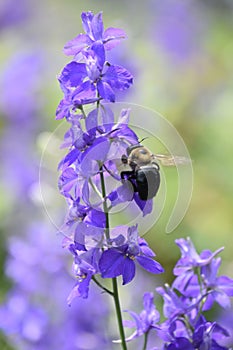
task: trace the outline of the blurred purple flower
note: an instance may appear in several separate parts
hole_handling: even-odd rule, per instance
[[[158,333],[160,337],[164,340],[164,345],[163,350],[167,349],[171,350],[180,349],[180,350],[187,349],[193,350],[198,349],[206,349],[227,350],[227,348],[219,345],[219,341],[221,343],[223,338],[229,337],[227,330],[215,322],[207,322],[205,318],[201,315],[196,322],[194,318],[191,323],[189,317],[187,320],[187,316],[183,319],[179,318],[173,319],[169,319],[163,323],[158,327]]]
[[[229,334],[229,337],[222,339],[221,342],[222,345],[225,346],[230,349],[233,345],[233,311],[232,307],[229,309],[230,308],[222,310],[218,316],[217,321],[222,327],[226,329]]]
[[[195,5],[195,1],[189,0],[182,4],[176,0],[172,2],[161,2],[157,4],[153,3],[152,5],[155,9],[155,13],[157,14],[156,19],[153,24],[153,37],[163,50],[172,58],[182,62],[182,63],[197,52],[197,48],[202,39],[202,35],[201,35],[204,23],[199,12],[198,6]]]
[[[29,128],[35,128],[38,124],[36,117],[41,107],[42,103],[40,95],[38,93],[42,85],[41,74],[43,67],[43,61],[42,52],[33,52],[31,53],[18,53],[10,59],[2,72],[1,70],[1,83],[0,87],[1,91],[1,96],[0,109],[4,117],[11,122],[20,123],[21,127],[23,122],[24,128],[21,128],[22,131]]]
[[[88,301],[80,300],[73,302],[71,307],[67,307],[66,298],[73,282],[66,271],[67,255],[62,251],[57,236],[48,233],[48,228],[39,223],[28,229],[28,234],[23,240],[18,237],[12,237],[9,242],[10,255],[7,261],[6,270],[7,274],[14,283],[13,289],[8,293],[7,298],[0,308],[0,328],[9,336],[9,340],[27,350],[44,350],[60,348],[66,350],[72,350],[84,348],[91,350],[99,348],[110,349],[112,344],[107,343],[104,336],[106,327],[103,315],[107,315],[107,308],[102,298],[101,294],[92,289]],[[51,281],[54,286],[51,290]]]
[[[154,298],[152,293],[146,292],[143,297],[143,302],[144,308],[140,313],[139,315],[132,311],[128,310],[125,311],[129,313],[129,315],[135,320],[133,321],[124,321],[124,326],[126,327],[133,328],[137,327],[134,333],[126,339],[126,341],[130,341],[135,338],[139,337],[146,333],[148,333],[152,329],[157,329],[160,316],[159,312],[157,311],[153,301]]]
[[[198,348],[199,349],[206,349],[227,350],[227,348],[219,345],[217,342],[220,339],[222,339],[222,336],[227,337],[229,336],[228,332],[225,329],[215,322],[212,323],[205,320],[204,316],[200,316],[195,326],[195,329],[193,335],[193,339],[194,349]]]
[[[26,0],[20,0],[20,6],[15,6],[15,1],[13,0],[2,0],[0,6],[0,31],[9,28],[13,27],[14,28],[22,23],[27,20],[30,16],[32,9],[30,6],[30,1]]]
[[[2,77],[1,82],[1,95],[0,110],[5,122],[0,145],[2,150],[0,160],[2,165],[4,186],[8,189],[8,193],[16,198],[20,198],[21,202],[28,198],[32,184],[37,180],[38,174],[38,166],[34,151],[35,135],[39,130],[39,119],[37,118],[42,101],[38,92],[41,87],[41,72],[43,64],[43,60],[41,52],[37,53],[25,53],[17,54],[10,60],[5,68],[1,72]]]
[[[215,258],[216,255],[224,249],[222,247],[213,253],[208,250],[204,250],[199,256],[197,253],[190,239],[184,240],[185,239],[180,239],[175,241],[180,248],[182,256],[177,263],[174,269],[174,273],[177,277],[173,283],[173,288],[177,289],[187,297],[197,297],[202,295],[207,297],[204,304],[204,310],[211,308],[214,301],[218,302],[223,307],[230,307],[230,296],[233,296],[233,280],[225,276],[221,276],[217,277],[218,272],[221,262],[220,258]]]
[[[170,288],[166,283],[164,287],[155,288],[156,290],[163,298],[164,302],[163,311],[164,315],[167,319],[161,324],[158,333],[161,339],[165,342],[164,349],[216,349],[223,350],[228,349],[222,345],[222,339],[229,336],[227,330],[215,322],[207,322],[203,315],[203,311],[211,308],[214,301],[217,301],[221,307],[229,306],[230,301],[228,297],[232,295],[232,280],[225,276],[216,277],[222,259],[214,257],[224,248],[219,249],[213,253],[206,249],[199,255],[190,239],[189,238],[176,240],[177,245],[181,248],[181,257],[174,268],[174,272],[177,276]]]

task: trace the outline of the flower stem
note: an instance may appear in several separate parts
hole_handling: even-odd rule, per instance
[[[119,330],[121,341],[121,345],[123,350],[127,350],[127,346],[126,344],[124,330],[122,318],[120,303],[118,289],[117,280],[116,278],[112,278],[112,282],[114,298],[116,312],[118,323]]]
[[[106,223],[106,227],[105,232],[106,238],[108,241],[110,237],[109,228],[110,228],[109,221],[108,209],[106,201],[106,193],[104,177],[103,168],[101,165],[100,170],[100,178],[101,184],[102,196],[104,200],[103,203],[103,207],[105,215]]]
[[[92,279],[96,284],[97,286],[98,284],[98,288],[99,287],[109,294],[109,295],[114,296],[113,292],[109,290],[109,289],[105,287],[96,279],[94,275],[93,274]]]
[[[147,347],[148,337],[149,332],[146,332],[144,335],[144,340],[143,349],[141,350],[146,350]]]
[[[119,330],[121,341],[122,350],[127,350],[127,346],[126,344],[124,330],[121,312],[120,302],[118,290],[117,279],[112,277],[113,295],[114,301]],[[107,241],[110,237],[110,233],[109,218],[108,210],[106,200],[105,201],[106,193],[104,175],[102,165],[100,168],[100,177],[102,193],[103,199],[104,199],[103,206],[104,211],[106,220],[106,227],[105,232]]]

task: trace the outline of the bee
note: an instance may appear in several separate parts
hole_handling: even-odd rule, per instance
[[[173,156],[158,154],[154,155],[149,149],[139,143],[139,144],[129,146],[126,150],[127,155],[122,155],[121,159],[122,163],[129,166],[132,170],[125,170],[121,172],[121,179],[130,181],[133,187],[134,192],[138,193],[140,199],[145,201],[152,198],[156,196],[160,186],[160,168],[158,162],[159,160],[163,166],[169,166],[175,166],[174,165],[187,163],[188,159],[184,157]]]

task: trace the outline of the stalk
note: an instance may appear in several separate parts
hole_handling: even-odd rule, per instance
[[[116,313],[118,324],[119,331],[120,335],[121,343],[122,350],[127,350],[127,346],[126,344],[124,330],[121,311],[120,303],[117,280],[116,278],[112,278],[113,295]],[[109,218],[108,209],[105,197],[106,197],[106,191],[104,177],[103,171],[103,167],[101,165],[100,169],[100,173],[101,187],[103,199],[104,199],[103,206],[104,211],[106,220],[106,227],[105,232],[107,241],[110,237],[110,231]]]
[[[141,350],[146,350],[147,347],[148,337],[149,332],[146,332],[144,335],[144,340],[143,349]]]

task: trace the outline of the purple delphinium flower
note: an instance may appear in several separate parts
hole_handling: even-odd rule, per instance
[[[88,297],[89,289],[89,285],[93,275],[99,272],[98,265],[101,253],[100,249],[93,248],[79,255],[77,254],[77,250],[75,250],[75,247],[70,246],[71,251],[72,250],[75,257],[73,267],[75,275],[77,281],[68,298],[68,304],[71,304],[72,300],[76,297],[81,297],[85,299]]]
[[[65,54],[75,56],[88,48],[92,49],[93,45],[97,42],[104,46],[105,50],[109,50],[113,48],[119,44],[120,40],[124,39],[126,35],[122,29],[109,27],[105,31],[104,29],[102,17],[102,11],[95,15],[91,11],[82,13],[81,17],[83,25],[84,31],[85,29],[86,34],[80,34],[65,45],[64,50]]]
[[[115,102],[115,96],[114,89],[124,90],[130,87],[132,83],[132,76],[125,68],[115,65],[110,65],[109,63],[105,63],[105,57],[103,57],[103,62],[98,62],[98,57],[93,50],[87,54],[86,53],[85,63],[78,63],[74,61],[66,65],[58,79],[63,89],[66,88],[71,94],[71,98],[74,107],[80,106],[87,103],[94,102],[98,99],[103,99],[111,102]]]
[[[0,31],[1,31],[5,29],[13,27],[14,28],[26,21],[30,18],[30,11],[31,13],[30,2],[27,0],[21,0],[20,5],[21,6],[15,6],[15,1],[13,0],[2,0],[0,6]]]
[[[38,93],[40,90],[42,85],[41,74],[43,67],[43,61],[42,52],[22,52],[16,54],[10,58],[1,73],[1,97],[0,106],[1,112],[6,119],[6,122],[11,123],[19,124],[24,126],[21,131],[25,133],[25,132],[34,128],[38,125],[38,121],[36,117],[42,104],[41,97]]]
[[[233,311],[232,307],[229,309],[230,308],[222,310],[218,316],[217,321],[220,325],[226,329],[229,334],[229,337],[226,338],[221,341],[222,342],[220,343],[228,348],[232,348],[233,344]]]
[[[19,197],[21,201],[28,200],[32,186],[36,182],[38,175],[38,164],[37,164],[34,150],[35,138],[40,128],[38,122],[39,109],[42,103],[42,99],[39,93],[42,86],[41,75],[43,64],[42,52],[17,53],[12,57],[1,71],[0,89],[1,91],[0,112],[4,120],[4,127],[2,131],[0,144],[1,150],[1,154],[0,158],[2,171],[2,180],[9,196],[12,196],[13,201],[17,200],[17,206]]]
[[[204,250],[200,255],[198,255],[190,239],[187,239],[182,239],[176,240],[177,245],[180,247],[182,256],[177,263],[174,269],[174,273],[177,277],[173,283],[173,288],[175,288],[185,295],[191,297],[196,297],[200,295],[207,297],[205,301],[203,309],[206,310],[212,307],[214,301],[218,302],[223,307],[230,307],[230,296],[233,296],[233,280],[226,276],[221,276],[217,277],[219,267],[221,263],[221,258],[215,258],[216,255],[224,249],[222,247],[213,253],[208,250]]]
[[[130,341],[135,338],[139,337],[146,333],[148,333],[152,329],[157,329],[160,316],[159,312],[157,311],[153,301],[154,299],[153,293],[146,292],[143,297],[143,301],[144,309],[141,311],[139,315],[136,313],[132,311],[128,310],[126,310],[133,319],[133,321],[124,321],[124,326],[127,327],[132,328],[136,328],[135,332],[130,336],[126,339],[126,341]]]
[[[58,168],[61,172],[59,179],[59,190],[66,199],[69,207],[65,222],[61,230],[65,234],[64,244],[74,256],[74,272],[77,282],[68,299],[70,303],[77,296],[88,298],[90,280],[99,274],[104,278],[123,276],[123,284],[129,283],[135,275],[135,262],[148,271],[156,274],[163,272],[162,266],[151,257],[155,255],[144,240],[140,238],[136,226],[128,229],[128,237],[120,232],[125,230],[123,226],[118,227],[118,237],[112,236],[113,230],[109,225],[109,217],[112,208],[119,204],[134,200],[145,216],[152,211],[152,201],[141,201],[133,187],[126,179],[122,181],[118,163],[123,164],[121,159],[130,145],[138,144],[138,138],[134,131],[129,127],[129,109],[122,109],[116,121],[110,106],[105,101],[115,102],[115,91],[128,89],[132,85],[133,79],[131,74],[123,67],[108,62],[106,58],[106,50],[112,49],[124,35],[122,30],[110,28],[104,31],[101,13],[95,15],[91,12],[82,13],[83,26],[86,34],[81,34],[66,44],[64,53],[74,56],[72,61],[65,66],[58,78],[64,97],[57,108],[56,119],[66,118],[71,127],[65,134],[62,147],[68,147],[68,152],[59,164]]]
[[[175,242],[180,246],[182,256],[178,261],[174,269],[174,274],[177,275],[171,287],[168,286],[156,288],[156,290],[163,298],[164,302],[163,311],[166,318],[165,322],[161,324],[158,333],[165,343],[164,349],[216,349],[223,350],[228,349],[221,345],[222,338],[229,336],[227,330],[215,322],[210,322],[205,319],[202,312],[211,308],[215,299],[221,307],[229,306],[229,298],[232,294],[232,280],[225,276],[216,277],[218,269],[220,265],[221,259],[214,257],[223,249],[221,248],[213,253],[207,250],[204,251],[199,255],[190,239],[186,239],[180,239]]]
[[[170,337],[170,340],[165,342],[163,350],[176,350],[174,349],[182,350],[186,349],[190,350],[201,349],[206,349],[227,350],[227,348],[218,344],[218,340],[220,340],[224,337],[228,337],[229,335],[227,331],[215,322],[207,322],[203,316],[200,316],[196,323],[193,326],[192,330],[188,328],[184,321],[183,323],[178,320],[174,322],[172,322],[166,330],[167,334],[167,337]]]
[[[135,274],[135,263],[137,263],[146,270],[152,273],[158,274],[163,272],[162,266],[156,261],[151,258],[155,256],[153,251],[149,247],[144,239],[140,238],[138,234],[137,226],[133,226],[128,228],[128,236],[126,241],[123,245],[116,247],[110,248],[104,251],[100,259],[99,263],[99,267],[101,274],[102,278],[112,278],[117,276],[122,275],[123,281],[123,285],[128,283],[134,278]]]
[[[95,15],[91,12],[82,13],[83,26],[87,34],[80,34],[74,39],[67,43],[64,50],[66,54],[74,56],[74,60],[66,65],[58,79],[65,96],[61,101],[56,112],[56,119],[69,118],[73,115],[84,105],[96,102],[102,99],[108,101],[115,102],[115,94],[114,90],[124,90],[129,88],[133,80],[132,75],[124,68],[118,65],[113,65],[106,61],[105,56],[105,50],[109,50],[116,46],[124,36],[124,32],[120,29],[109,28],[105,31],[103,31],[102,13]]]
[[[9,292],[0,309],[0,327],[9,337],[9,342],[17,345],[17,349],[32,350],[44,350],[60,348],[66,350],[76,350],[84,348],[94,350],[98,348],[111,349],[111,344],[105,340],[105,318],[107,321],[108,309],[100,292],[93,287],[88,300],[76,299],[69,308],[66,302],[66,298],[72,286],[72,280],[67,273],[68,256],[61,248],[56,235],[51,235],[51,230],[40,222],[27,229],[28,233],[24,238],[12,237],[9,241],[9,257],[6,263],[6,272],[15,285]]]
[[[198,51],[198,47],[201,43],[202,38],[201,33],[203,29],[204,23],[201,19],[198,7],[193,0],[189,0],[182,4],[178,1],[175,1],[169,4],[165,2],[155,3],[152,4],[154,11],[157,15],[156,20],[153,16],[153,26],[150,25],[150,34],[151,32],[151,27],[153,27],[153,39],[159,44],[161,49],[174,60],[182,63],[186,62]]]
[[[193,302],[190,298],[187,298],[182,295],[178,295],[174,289],[172,288],[167,284],[164,285],[166,286],[156,288],[157,293],[159,293],[163,298],[164,303],[163,310],[164,316],[172,320],[173,319],[180,316],[180,315],[184,315],[191,312],[193,312],[195,317],[197,313],[197,309],[198,301],[194,300]]]
[[[212,323],[205,320],[204,316],[200,316],[200,317],[196,323],[192,338],[193,340],[194,348],[207,348],[219,350],[226,350],[227,348],[220,345],[216,342],[219,340],[223,337],[228,337],[229,333],[222,327],[217,323],[215,322]]]

